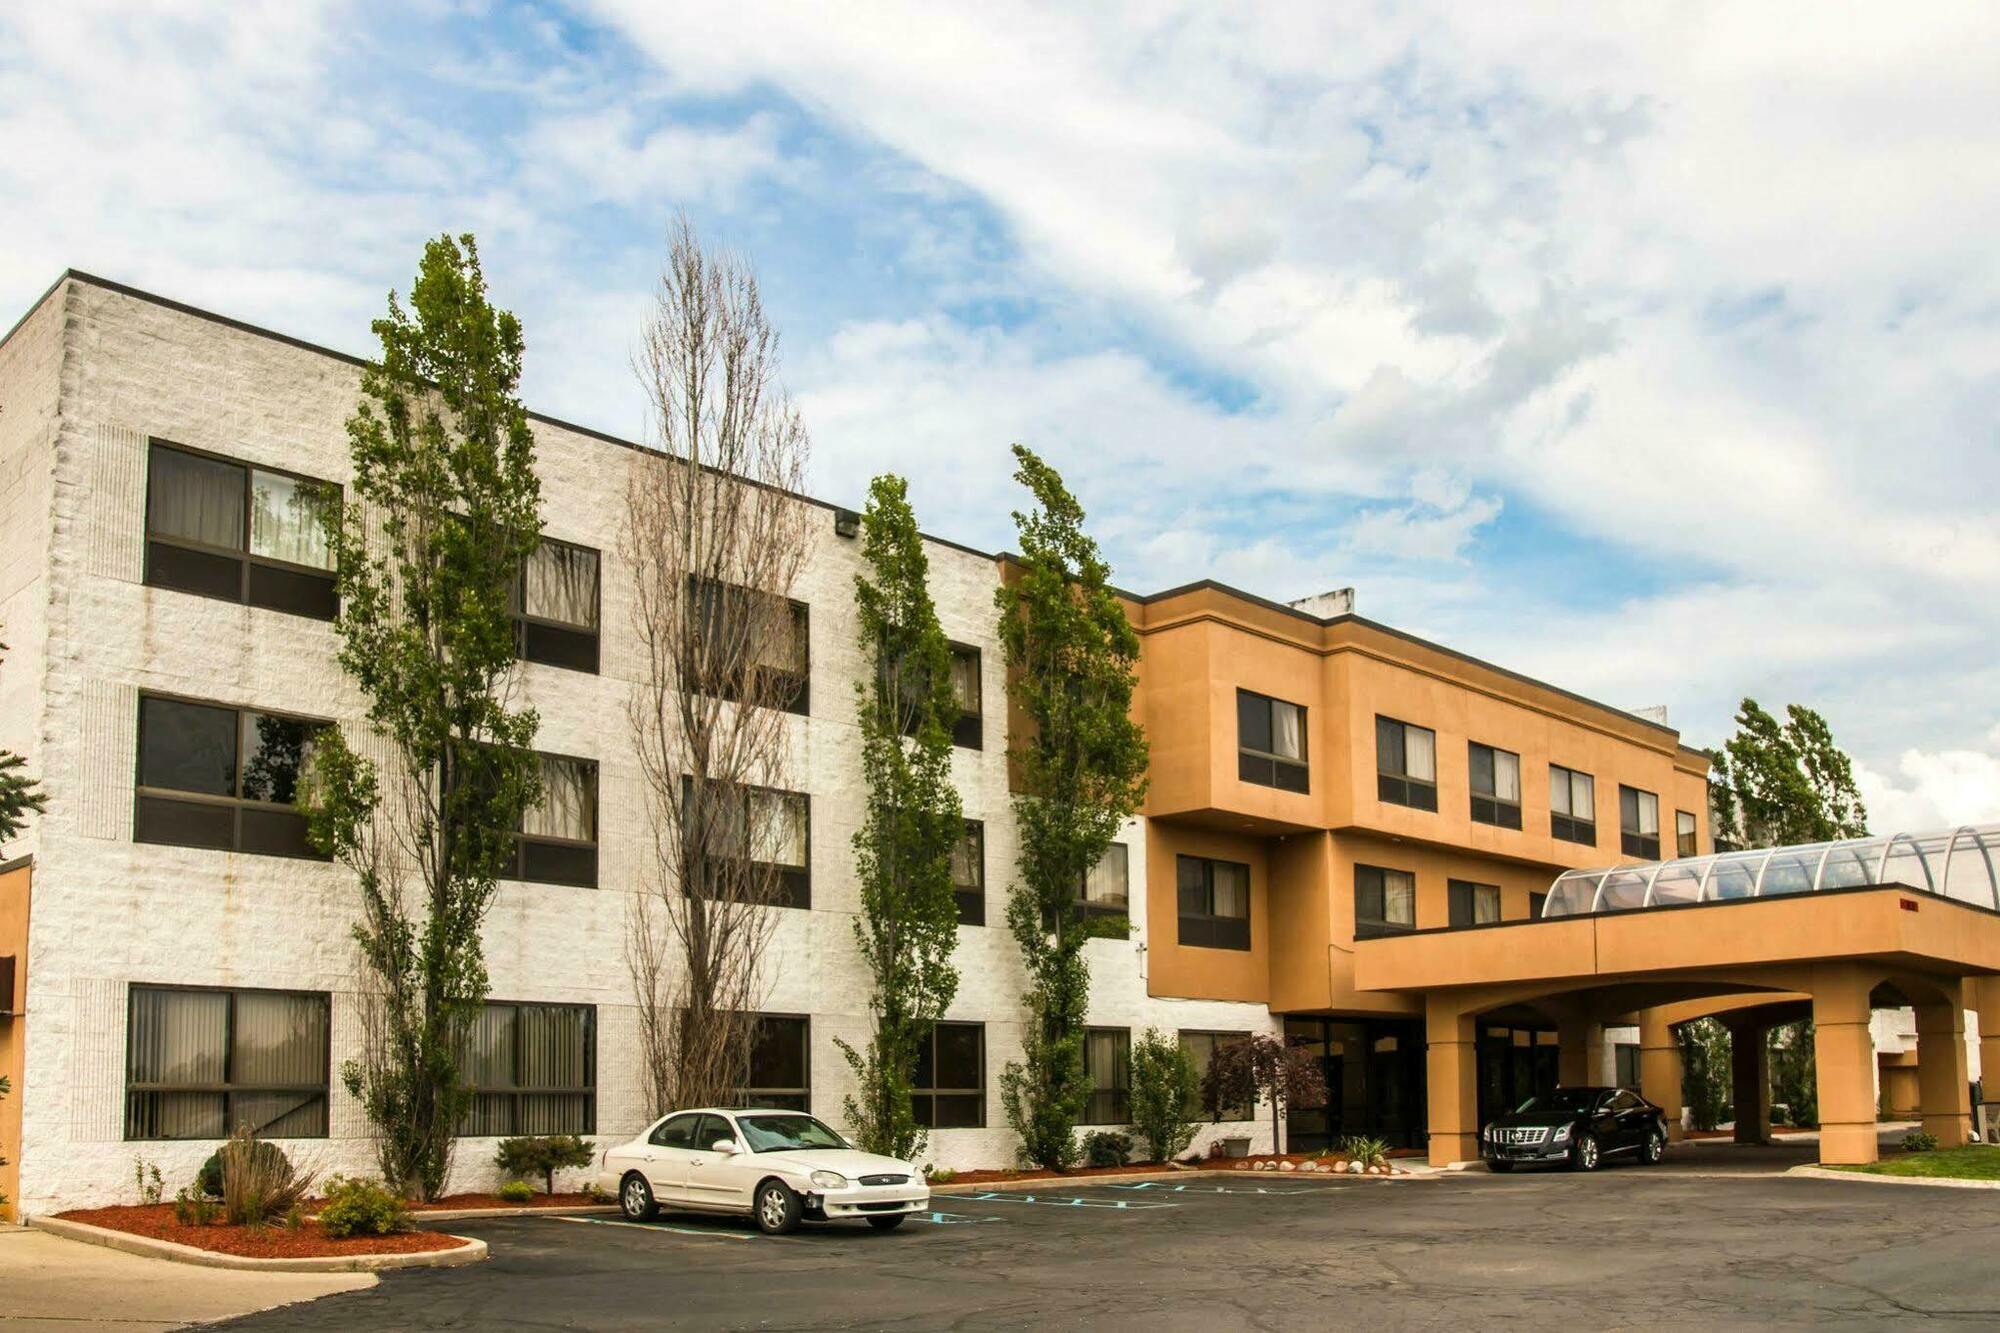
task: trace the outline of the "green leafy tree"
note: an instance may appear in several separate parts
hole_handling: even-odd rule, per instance
[[[1218,1120],[1229,1107],[1249,1106],[1261,1099],[1270,1102],[1273,1127],[1273,1151],[1283,1151],[1280,1127],[1282,1114],[1294,1107],[1326,1106],[1329,1092],[1320,1063],[1302,1046],[1261,1033],[1218,1046],[1201,1081],[1203,1106]]]
[[[348,425],[354,477],[350,503],[326,516],[341,596],[341,664],[369,701],[368,721],[384,742],[386,766],[364,756],[333,728],[317,738],[309,794],[316,840],[357,876],[362,910],[354,931],[367,972],[367,1038],[363,1057],[344,1066],[343,1077],[376,1128],[382,1172],[394,1189],[432,1199],[443,1189],[466,1100],[457,1049],[488,990],[479,932],[524,812],[539,796],[535,714],[506,703],[515,645],[510,601],[521,567],[540,539],[539,488],[530,428],[516,393],[524,342],[515,317],[490,305],[472,236],[427,243],[406,311],[392,293],[387,317],[373,323],[382,355],[362,372],[363,398]]]
[[[1133,1124],[1147,1140],[1152,1160],[1167,1162],[1177,1159],[1191,1145],[1197,1127],[1187,1114],[1199,1095],[1200,1078],[1191,1056],[1174,1037],[1149,1028],[1133,1042],[1130,1055],[1130,1105]]]
[[[1736,731],[1711,758],[1710,796],[1712,827],[1719,844],[1737,847],[1767,847],[1866,836],[1867,814],[1854,780],[1851,761],[1834,740],[1828,724],[1814,709],[1789,704],[1783,723],[1750,698],[1743,699],[1736,717]]]
[[[1102,857],[1122,823],[1139,809],[1146,786],[1147,744],[1130,712],[1140,642],[1108,580],[1110,569],[1083,528],[1084,511],[1053,468],[1018,443],[1016,477],[1036,500],[1034,510],[1014,513],[1022,551],[997,596],[1011,703],[1026,726],[1013,742],[1016,822],[1020,840],[1017,881],[1010,895],[1007,919],[1027,969],[1022,1063],[1010,1063],[1002,1073],[1003,1104],[1027,1160],[1049,1169],[1066,1169],[1079,1152],[1074,1132],[1088,1099],[1082,1056],[1089,976],[1077,896],[1088,870]]]
[[[1769,1037],[1769,1070],[1773,1101],[1786,1106],[1789,1124],[1810,1128],[1818,1124],[1814,1025],[1808,1020],[1773,1029]]]
[[[951,722],[957,711],[950,680],[951,654],[928,589],[928,562],[902,477],[875,477],[862,519],[862,551],[870,571],[855,578],[861,645],[874,670],[857,687],[867,811],[853,841],[863,902],[854,932],[873,979],[870,1007],[876,1029],[865,1053],[838,1043],[858,1079],[859,1093],[846,1099],[846,1116],[862,1148],[906,1160],[920,1152],[927,1136],[912,1114],[911,1095],[921,1043],[955,997],[959,977],[950,960],[957,943],[957,914],[951,872],[951,854],[965,834],[961,801],[951,782]]]
[[[1677,1025],[1675,1035],[1682,1057],[1682,1096],[1694,1128],[1700,1130],[1713,1130],[1729,1117],[1732,1097],[1731,1037],[1726,1025],[1714,1018],[1700,1018]]]
[[[10,751],[0,750],[0,849],[23,828],[28,812],[42,812],[46,805],[46,796],[36,781],[25,773],[25,759]],[[6,653],[7,645],[0,642],[0,654]]]

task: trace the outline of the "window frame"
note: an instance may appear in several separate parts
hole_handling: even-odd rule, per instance
[[[752,1086],[747,1083],[755,1074],[755,1054],[757,1037],[753,1031],[751,1064],[745,1069],[746,1086],[733,1090],[732,1095],[737,1105],[749,1109],[794,1110],[811,1114],[812,1078],[812,1018],[808,1013],[771,1013],[759,1012],[752,1016],[758,1025],[769,1023],[800,1023],[801,1064],[805,1081],[800,1088],[781,1088],[773,1086]],[[788,1101],[759,1103],[751,1099],[758,1094],[798,1100],[796,1107]]]
[[[231,1111],[236,1094],[307,1093],[317,1091],[327,1128],[317,1135],[286,1135],[285,1140],[313,1140],[331,1137],[331,1056],[332,1018],[331,991],[287,988],[136,982],[128,984],[123,1081],[124,1104],[121,1142],[209,1142],[206,1138],[174,1138],[133,1135],[133,1096],[167,1093],[196,1093],[220,1095],[223,1099],[224,1139],[235,1121]],[[220,1085],[149,1082],[135,1085],[132,1076],[132,1042],[135,1030],[134,1013],[141,992],[164,992],[220,994],[228,996],[228,1010],[225,1024],[224,1077]],[[326,1018],[320,1065],[324,1076],[318,1085],[256,1084],[237,1085],[230,1077],[235,1055],[237,997],[242,994],[277,995],[319,1000],[325,1006]]]
[[[505,1138],[522,1134],[520,1100],[524,1096],[583,1095],[585,1128],[577,1130],[552,1130],[547,1133],[597,1134],[599,1079],[598,1045],[599,1037],[598,1006],[593,1003],[564,1001],[521,1001],[488,998],[482,1002],[482,1009],[498,1007],[515,1009],[513,1064],[515,1084],[502,1088],[481,1088],[467,1080],[463,1086],[469,1096],[508,1096],[511,1102],[510,1131],[499,1134],[466,1134],[462,1124],[454,1130],[454,1138]],[[519,1012],[525,1009],[578,1009],[587,1015],[584,1055],[586,1081],[581,1087],[523,1086],[518,1082],[522,1055]],[[466,1114],[470,1118],[474,1103],[468,1100]]]
[[[1551,779],[1550,828],[1552,838],[1593,847],[1597,846],[1597,832],[1595,786],[1594,774],[1552,762],[1549,766]],[[1592,815],[1589,820],[1578,819],[1572,812],[1575,807],[1575,794],[1579,777],[1584,780],[1590,793]],[[1556,811],[1553,796],[1554,784],[1557,774],[1566,774],[1568,778],[1566,798],[1570,810]]]
[[[1179,947],[1249,952],[1253,950],[1254,878],[1250,864],[1222,858],[1176,853],[1175,866],[1176,913],[1176,942]],[[1241,918],[1216,912],[1215,868],[1223,864],[1243,871],[1245,912]],[[1201,891],[1207,907],[1206,912],[1189,912],[1181,901],[1182,863],[1195,863],[1201,866],[1202,880]]]
[[[247,716],[270,716],[320,730],[336,726],[335,722],[282,710],[248,706],[152,690],[138,692],[133,765],[134,792],[132,840],[135,844],[182,847],[240,855],[277,857],[290,860],[330,862],[332,857],[314,850],[306,852],[247,850],[243,847],[243,816],[246,811],[290,813],[302,821],[308,818],[295,803],[282,804],[243,796],[244,772],[244,730]],[[144,780],[147,705],[149,701],[231,712],[236,716],[233,773],[234,795],[226,796],[184,789],[149,786]],[[221,848],[209,842],[178,841],[141,836],[141,817],[147,801],[202,805],[231,811],[231,845]]]
[[[1475,822],[1517,831],[1523,828],[1523,802],[1519,794],[1524,790],[1521,778],[1521,757],[1518,753],[1476,741],[1468,741],[1469,817]],[[1497,774],[1501,755],[1511,758],[1514,764],[1517,798],[1509,803],[1498,796]],[[1478,752],[1484,750],[1491,758],[1491,770],[1494,774],[1493,791],[1481,792],[1477,787]]]
[[[1434,813],[1438,811],[1437,750],[1437,732],[1433,729],[1382,714],[1376,714],[1377,798],[1379,802]],[[1426,733],[1431,739],[1433,775],[1428,781],[1408,774],[1408,735],[1411,731]],[[1403,770],[1398,772],[1386,769],[1383,741],[1386,727],[1402,728]]]
[[[983,1129],[987,1127],[987,1055],[986,1025],[983,1021],[939,1020],[923,1038],[930,1048],[932,1082],[930,1086],[920,1085],[913,1070],[911,1090],[912,1111],[918,1125],[933,1132],[951,1129]],[[937,1041],[939,1030],[946,1027],[974,1029],[978,1037],[979,1087],[940,1086],[936,1080],[941,1061],[938,1056]],[[977,1095],[977,1120],[971,1125],[939,1126],[936,1115],[936,1099],[943,1097],[968,1097]],[[919,1108],[920,1104],[928,1108],[928,1118]]]
[[[1354,914],[1354,935],[1357,940],[1405,934],[1417,929],[1417,878],[1415,872],[1398,868],[1356,863],[1353,894]],[[1386,916],[1388,877],[1393,875],[1408,879],[1410,888],[1411,920],[1407,923],[1391,921]],[[1375,887],[1380,890],[1382,909],[1377,917],[1363,917],[1363,888],[1362,877],[1365,873],[1382,877]]]
[[[778,892],[766,906],[791,910],[810,910],[812,905],[813,818],[811,794],[751,784],[725,784],[718,782],[713,785],[732,787],[747,802],[752,796],[759,795],[796,799],[803,804],[805,844],[803,866],[794,867],[786,863],[747,860],[748,865],[766,867],[776,875]],[[692,805],[692,778],[683,774],[683,813]],[[746,805],[743,819],[747,837],[751,831],[750,812]]]
[[[543,534],[539,539],[539,544],[557,546],[589,553],[596,561],[594,625],[588,628],[532,614],[527,609],[527,577],[529,556],[523,559],[516,577],[515,604],[511,613],[514,624],[516,660],[594,675],[601,673],[602,646],[604,559],[600,549]],[[589,666],[585,667],[533,653],[533,630],[590,639]]]
[[[1622,783],[1619,787],[1620,833],[1621,850],[1623,854],[1653,861],[1661,860],[1660,802],[1657,793]],[[1653,830],[1649,836],[1643,830],[1643,817],[1646,799],[1652,802]],[[1632,805],[1637,827],[1628,827],[1626,823],[1626,800],[1628,793],[1634,798]]]
[[[1131,900],[1131,868],[1130,845],[1122,841],[1113,841],[1107,845],[1097,864],[1101,865],[1115,851],[1120,853],[1124,866],[1124,877],[1126,893],[1125,905],[1121,907],[1106,903],[1094,902],[1086,898],[1090,871],[1086,871],[1082,882],[1078,883],[1075,909],[1079,919],[1129,920]]]
[[[973,862],[977,869],[977,885],[969,888],[961,885],[954,879],[953,888],[958,924],[962,926],[984,926],[986,922],[985,902],[986,896],[986,852],[983,820],[967,818],[963,821],[965,825],[964,839],[972,842],[974,846]]]
[[[329,490],[336,506],[344,506],[344,489],[340,484],[287,469],[257,463],[149,435],[144,496],[141,504],[142,585],[328,623],[338,618],[340,606],[336,570],[301,564],[253,553],[250,549],[253,519],[254,473],[261,472]],[[157,449],[239,468],[244,472],[243,499],[243,548],[227,548],[169,534],[155,534],[151,526],[151,501],[154,493],[153,452]],[[234,560],[239,564],[238,593],[233,598],[156,579],[153,547],[156,543],[200,555]],[[332,608],[326,616],[252,598],[252,567],[265,567],[283,574],[323,581],[327,586]]]
[[[983,751],[983,709],[984,705],[983,652],[978,646],[949,640],[949,648],[954,661],[967,654],[971,656],[974,666],[973,677],[978,689],[978,698],[973,709],[959,711],[950,728],[954,747]]]
[[[1176,1035],[1177,1045],[1193,1060],[1187,1041],[1190,1036],[1209,1039],[1209,1059],[1211,1062],[1215,1053],[1224,1043],[1249,1039],[1252,1034],[1246,1030],[1229,1031],[1204,1029],[1178,1029]],[[1199,1082],[1205,1076],[1208,1064],[1200,1061],[1197,1066],[1197,1088],[1184,1113],[1191,1120],[1207,1119],[1206,1108],[1202,1103]],[[1255,1109],[1251,1104],[1219,1108],[1225,1113],[1207,1121],[1212,1124],[1232,1123],[1254,1119]],[[1231,1115],[1226,1112],[1241,1110],[1241,1115]]]
[[[1693,812],[1677,809],[1675,813],[1676,819],[1676,840],[1677,856],[1685,858],[1699,855],[1698,846],[1699,833],[1697,815]]]
[[[1083,1054],[1084,1076],[1089,1089],[1080,1125],[1099,1126],[1130,1125],[1131,1065],[1131,1031],[1130,1027],[1086,1026],[1084,1030]],[[1091,1068],[1091,1036],[1111,1034],[1122,1040],[1122,1050],[1113,1052],[1112,1084],[1100,1087],[1097,1080],[1100,1072]],[[1099,1099],[1107,1103],[1108,1116],[1099,1116]],[[1121,1072],[1123,1076],[1122,1087],[1116,1080]]]
[[[790,607],[804,660],[798,672],[775,672],[781,676],[796,676],[791,693],[786,702],[776,706],[782,711],[799,716],[810,716],[812,663],[810,643],[810,605],[791,596],[757,590],[691,573],[688,577],[687,597],[700,611],[698,600],[703,585],[712,585],[734,594],[783,600]],[[710,684],[692,664],[683,659],[680,664],[682,687],[704,696],[742,703],[742,691],[723,681],[720,688],[710,688]]]
[[[1236,693],[1238,744],[1238,781],[1297,794],[1310,794],[1310,763],[1309,710],[1306,706],[1238,686]],[[1299,716],[1300,755],[1296,758],[1280,755],[1274,749],[1258,749],[1246,743],[1244,737],[1243,718],[1246,705],[1255,708],[1261,707],[1265,715],[1265,729],[1276,741],[1275,715],[1279,706],[1295,709]],[[1284,779],[1289,774],[1295,775],[1297,785],[1288,784]]]
[[[526,883],[593,889],[599,887],[602,831],[601,763],[593,758],[548,751],[533,751],[538,760],[547,759],[587,766],[590,777],[593,837],[587,842],[544,835],[530,835],[523,830],[529,810],[524,809],[513,836],[514,841],[511,873],[503,873],[500,878]],[[528,851],[531,846],[580,849],[587,848],[590,853],[590,873],[587,881],[528,873]]]
[[[1448,928],[1461,929],[1502,923],[1503,919],[1504,895],[1500,885],[1452,878],[1447,880]],[[1492,915],[1489,921],[1478,920],[1478,906],[1480,898],[1491,895]]]

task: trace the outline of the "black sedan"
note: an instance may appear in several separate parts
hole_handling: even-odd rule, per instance
[[[1576,1170],[1591,1171],[1612,1157],[1629,1157],[1649,1166],[1662,1160],[1668,1137],[1663,1110],[1628,1089],[1601,1087],[1574,1087],[1531,1098],[1518,1109],[1487,1124],[1481,1132],[1481,1152],[1491,1171],[1506,1172],[1518,1164],[1562,1164]]]

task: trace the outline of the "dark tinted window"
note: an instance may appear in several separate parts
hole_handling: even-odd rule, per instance
[[[983,1025],[974,1023],[938,1023],[920,1047],[913,1086],[912,1107],[918,1125],[934,1128],[977,1127],[984,1124]]]
[[[983,822],[968,819],[965,826],[965,835],[953,850],[951,861],[952,878],[959,923],[963,925],[983,925],[985,921],[985,900]]]
[[[326,1137],[331,997],[324,993],[133,986],[128,1001],[125,1137],[129,1139],[218,1139],[245,1125],[261,1138]]]
[[[595,1075],[594,1007],[586,1005],[487,1002],[470,1024],[457,1054],[460,1071],[471,1098],[458,1132],[466,1136],[501,1136],[593,1133],[595,1129]]]
[[[700,1118],[697,1114],[682,1114],[671,1117],[655,1129],[649,1141],[658,1146],[673,1148],[690,1148],[694,1142],[694,1130]]]
[[[1239,741],[1239,780],[1301,793],[1309,790],[1309,777],[1305,707],[1241,689],[1237,693]]]
[[[135,841],[324,859],[309,841],[306,815],[294,806],[301,778],[309,763],[313,738],[327,724],[282,715],[144,695],[140,701],[138,770],[134,822]]]
[[[1251,882],[1248,864],[1182,855],[1176,858],[1178,943],[1184,947],[1248,950],[1251,946]]]
[[[212,458],[154,441],[150,448],[146,516],[146,583],[321,619],[332,619],[338,611],[333,556],[323,524],[339,506],[339,489],[326,482]]]
[[[744,1106],[773,1107],[799,1111],[810,1110],[809,1057],[809,1020],[802,1016],[758,1015],[754,1028],[748,1085],[738,1093],[737,1100]]]
[[[1376,722],[1378,773],[1378,800],[1429,811],[1437,810],[1435,734],[1432,730],[1378,715]]]
[[[1415,886],[1413,873],[1399,870],[1357,865],[1355,869],[1355,934],[1360,938],[1411,930],[1415,928]]]

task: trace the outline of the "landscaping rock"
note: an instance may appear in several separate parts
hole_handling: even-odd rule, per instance
[[[1293,1171],[1297,1170],[1297,1165],[1289,1161],[1280,1162],[1278,1169],[1282,1171]]]

